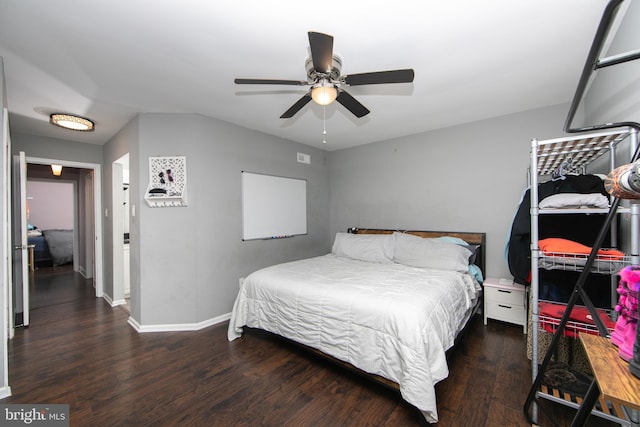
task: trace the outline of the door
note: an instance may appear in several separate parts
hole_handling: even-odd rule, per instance
[[[26,197],[26,159],[24,151],[19,154],[13,157],[12,190],[12,229],[13,263],[12,274],[13,300],[11,318],[13,322],[14,326],[29,326],[29,284],[28,259]]]
[[[2,228],[1,232],[3,245],[2,250],[2,267],[0,270],[4,272],[2,279],[2,284],[3,294],[0,298],[3,302],[1,309],[2,315],[2,322],[6,327],[6,337],[13,338],[14,334],[13,310],[12,267],[13,251],[12,247],[11,204],[12,161],[7,108],[3,108],[3,120],[0,126],[2,128],[1,143],[3,152],[0,155],[2,159],[2,175],[0,178],[1,184],[2,201],[0,202],[2,213]],[[5,346],[0,344],[2,351],[0,358],[4,356],[4,360],[7,361],[7,351]],[[0,57],[0,82],[2,82],[2,60]],[[1,330],[0,336],[3,336]]]

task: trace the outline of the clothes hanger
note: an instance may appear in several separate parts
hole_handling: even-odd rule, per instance
[[[552,173],[552,181],[566,180],[565,179],[569,172],[572,168],[572,159],[569,157],[561,163],[559,167]]]

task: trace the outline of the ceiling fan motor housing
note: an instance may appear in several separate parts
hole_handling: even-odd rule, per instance
[[[307,58],[305,62],[305,66],[309,83],[314,83],[323,78],[328,80],[331,82],[337,82],[340,76],[342,64],[342,61],[340,57],[336,55],[332,55],[332,66],[330,71],[326,73],[322,73],[316,70],[313,65],[313,61],[311,57]]]

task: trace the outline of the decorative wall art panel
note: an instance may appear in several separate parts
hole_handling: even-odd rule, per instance
[[[150,207],[180,207],[187,206],[187,180],[186,157],[182,156],[176,156],[172,157],[149,157],[149,183],[145,195],[145,199]]]

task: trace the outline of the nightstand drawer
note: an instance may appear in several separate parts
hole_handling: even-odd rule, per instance
[[[523,326],[523,333],[526,333],[527,327],[527,290],[523,285],[515,284],[509,279],[487,278],[484,282],[484,324],[486,325],[488,319],[494,319]]]
[[[507,305],[518,306],[521,308],[523,308],[525,304],[525,293],[522,291],[489,287],[485,287],[485,298],[489,301],[503,303]]]
[[[510,305],[493,301],[486,301],[487,318],[498,320],[521,325],[524,325],[526,314],[524,307],[521,305]]]

